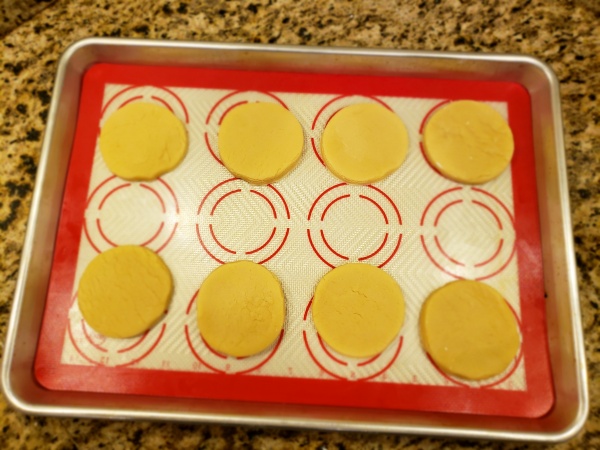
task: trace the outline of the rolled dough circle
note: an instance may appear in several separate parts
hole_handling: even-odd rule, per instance
[[[478,281],[460,280],[449,283],[433,292],[423,305],[420,317],[420,332],[422,344],[429,355],[443,371],[470,380],[481,380],[495,376],[506,370],[517,354],[520,346],[520,336],[515,316],[500,293],[492,287]]]
[[[514,151],[514,142],[512,132],[506,120],[490,106],[484,103],[473,101],[456,101],[446,105],[435,111],[425,126],[423,135],[424,149],[428,161],[446,177],[454,181],[469,184],[481,184],[496,178],[507,168],[511,161]]]
[[[302,127],[294,115],[279,104],[263,102],[243,104],[232,109],[224,118],[219,128],[218,137],[218,148],[221,159],[226,168],[237,177],[254,184],[268,184],[281,178],[293,168],[301,156],[304,144],[304,139]]]
[[[175,168],[183,159],[187,152],[188,142],[186,129],[184,125],[174,114],[164,107],[155,104],[143,102],[133,102],[121,108],[115,112],[107,119],[102,128],[99,141],[101,154],[110,171],[119,177],[127,180],[140,181],[146,181],[153,180]]]
[[[383,351],[399,333],[404,321],[405,307],[401,288],[391,276],[381,269],[367,264],[349,263],[338,267],[330,271],[319,281],[314,294],[312,306],[312,317],[318,333],[327,344],[336,351],[344,355],[357,358],[363,358],[373,356]]]
[[[323,132],[321,143],[321,151],[324,162],[330,171],[337,177],[350,183],[366,184],[383,179],[399,168],[405,159],[408,148],[408,134],[405,126],[401,119],[395,114],[381,105],[372,103],[350,105],[340,110],[330,119]]]
[[[170,270],[158,255],[149,249],[138,246],[119,246],[98,255],[91,261],[82,274],[77,295],[79,308],[87,324],[96,331],[105,336],[115,338],[129,338],[141,334],[156,324],[164,314],[170,301],[173,289],[173,283]]]
[[[235,357],[243,357],[256,354],[268,348],[280,334],[284,323],[285,307],[284,293],[277,277],[265,267],[249,261],[238,261],[225,264],[212,271],[202,284],[197,295],[197,318],[199,331],[206,342],[216,351]]]

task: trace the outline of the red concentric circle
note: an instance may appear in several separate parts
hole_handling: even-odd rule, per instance
[[[118,339],[108,338],[92,330],[86,323],[76,305],[77,293],[73,297],[72,307],[69,312],[67,327],[67,335],[74,350],[84,360],[93,365],[115,367],[129,367],[141,362],[153,353],[163,338],[167,328],[167,323],[163,320],[140,336],[128,339]]]
[[[307,230],[307,237],[310,246],[316,255],[323,263],[332,268],[344,262],[367,262],[383,268],[398,253],[402,240],[402,218],[394,201],[381,189],[372,185],[364,186],[357,186],[340,183],[326,189],[318,195],[311,206],[307,218],[311,225]]]
[[[131,183],[120,179],[115,176],[111,176],[101,182],[93,190],[87,200],[83,228],[85,237],[94,250],[99,253],[119,245],[140,245],[151,249],[159,253],[169,244],[178,226],[179,204],[172,188],[167,182],[160,178],[152,182],[140,183]]]
[[[190,120],[187,107],[179,95],[172,89],[162,86],[134,85],[119,89],[116,93],[112,95],[104,105],[101,114],[101,121],[106,120],[112,113],[126,105],[135,101],[141,101],[154,103],[167,108],[181,120],[188,125]]]
[[[272,185],[262,186],[250,186],[237,178],[230,178],[217,184],[203,197],[197,209],[196,234],[200,245],[208,256],[221,264],[243,258],[262,264],[267,262],[280,253],[288,238],[290,230],[289,222],[291,218],[287,202],[279,190]]]
[[[513,217],[508,207],[496,196],[485,190],[474,187],[467,188],[459,186],[440,192],[430,200],[422,214],[420,222],[421,230],[420,240],[425,253],[434,266],[443,272],[457,279],[464,278],[484,280],[499,274],[508,266],[514,255],[516,240]]]

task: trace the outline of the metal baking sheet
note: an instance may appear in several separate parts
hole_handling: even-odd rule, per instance
[[[65,55],[57,83],[57,91],[62,90],[61,77],[76,76],[80,83],[84,69],[101,62],[139,65],[150,62],[149,54],[159,52],[164,57],[158,62],[167,66],[194,66],[214,69],[261,70],[292,72],[311,72],[323,75],[337,73],[348,75],[361,75],[367,72],[371,75],[381,75],[399,77],[437,78],[446,80],[497,81],[520,83],[527,91],[534,108],[537,100],[549,102],[550,112],[559,105],[550,102],[556,96],[554,80],[546,68],[536,61],[528,58],[504,56],[482,58],[469,55],[430,54],[418,53],[366,51],[357,52],[340,50],[314,50],[252,46],[222,46],[230,51],[219,54],[217,45],[177,44],[155,44],[148,48],[147,44],[105,40],[92,40],[81,43]],[[564,352],[557,352],[552,337],[560,328],[560,324],[552,324],[552,305],[576,309],[569,312],[569,317],[576,326],[579,319],[575,297],[568,295],[569,302],[556,298],[553,303],[550,293],[560,279],[552,278],[549,287],[548,278],[548,268],[559,268],[560,257],[556,259],[556,249],[550,245],[555,254],[548,260],[548,233],[554,230],[556,235],[561,236],[545,219],[549,205],[547,195],[548,191],[564,189],[560,182],[560,177],[556,178],[554,185],[549,185],[548,177],[553,174],[551,170],[540,170],[545,167],[559,169],[556,164],[562,160],[558,151],[548,163],[548,156],[540,155],[544,146],[539,144],[548,141],[548,135],[535,135],[539,125],[538,120],[533,120],[533,138],[537,172],[544,264],[545,287],[548,298],[548,334],[552,363],[558,355],[564,357]],[[295,426],[323,426],[321,414],[333,413],[329,427],[368,430],[387,423],[388,431],[420,432],[424,423],[430,423],[438,415],[421,413],[413,411],[393,412],[376,409],[345,409],[336,416],[335,408],[313,405],[310,410],[303,419],[298,421],[296,406],[284,405]],[[539,426],[555,415],[556,408],[542,419],[519,419],[497,418],[493,420],[475,416],[469,418],[455,414],[441,414],[445,418],[430,429],[428,433],[467,435],[473,436],[488,428],[491,437],[502,437],[502,433],[509,433],[515,438],[519,438],[519,426],[526,427],[520,431],[530,439],[560,439],[559,435],[565,436],[566,431],[539,431]],[[566,380],[556,375],[556,364],[553,369],[556,391],[556,406],[566,400],[558,394],[566,387],[578,390],[582,395],[579,401],[570,405],[574,414],[568,428],[572,431],[577,425],[586,408],[585,379],[580,371],[582,359],[576,358],[572,376]],[[283,407],[250,402],[241,405],[233,399],[225,407],[235,409],[242,408],[237,413],[231,412],[219,416],[221,421],[245,423],[264,423],[281,424],[282,418],[281,414],[265,416],[265,412],[272,406],[279,410]],[[148,408],[132,401],[128,405],[139,405],[137,412],[130,407],[125,410],[117,406],[109,408],[98,408],[86,402],[90,394],[81,391],[79,395],[73,394],[78,401],[46,413],[69,414],[78,403],[93,411],[93,415],[122,414],[128,416],[145,417]],[[162,402],[158,401],[155,412],[160,417],[172,419],[173,403],[186,402],[183,398],[169,399],[162,398]],[[540,115],[543,127],[560,137],[560,122],[556,122],[556,113],[547,115],[547,120],[543,121],[544,114]],[[62,153],[44,165],[57,164],[62,161],[62,186],[59,178],[54,181],[61,186],[54,186],[55,191],[64,188],[64,173],[69,154]],[[222,407],[213,408],[189,416],[188,420],[215,420]],[[573,343],[572,350],[580,350],[580,325],[570,329],[569,341]],[[51,120],[45,144],[44,158],[58,131]],[[572,256],[569,252],[569,240],[564,242],[563,264],[572,264]],[[190,55],[203,53],[202,63],[194,64],[192,59],[182,57],[186,50]],[[14,371],[6,371],[7,364],[5,359],[5,387],[14,382]],[[323,59],[316,57],[329,52],[337,64],[323,64]],[[72,101],[77,104],[80,92],[60,92],[63,99],[72,94]],[[58,135],[72,144],[73,130],[62,130],[63,135]],[[565,287],[574,287],[572,277],[563,275],[563,293]],[[60,205],[45,221],[54,222],[55,229]],[[536,95],[543,86],[546,90],[545,97],[537,99]],[[73,74],[66,69],[77,65],[81,72]],[[531,430],[538,429],[537,433],[527,430],[527,423],[538,423]],[[38,413],[43,413],[44,405],[39,405],[34,408]],[[80,63],[92,54],[98,56],[94,59]],[[563,224],[568,221],[568,216],[559,216]],[[44,391],[45,396],[52,396],[52,391]],[[114,53],[115,45],[121,47],[120,51]],[[458,421],[456,425],[446,426],[454,420]],[[145,399],[142,403],[148,401],[152,403],[157,399]],[[475,426],[483,420],[484,427]],[[114,398],[109,393],[102,398]],[[426,422],[419,425],[419,417]],[[129,55],[128,59],[120,59],[124,55]],[[555,145],[560,145],[561,141],[554,141]],[[139,401],[142,397],[130,397]],[[119,395],[114,399],[119,404]],[[253,412],[253,405],[259,409]],[[552,219],[556,220],[556,210]],[[40,251],[39,247],[30,251]],[[308,60],[314,63],[307,66]],[[47,248],[50,253],[55,249]],[[559,170],[555,175],[562,175]],[[43,279],[36,282],[43,284]],[[561,198],[566,201],[564,193]],[[8,395],[14,399],[18,396]],[[373,421],[376,416],[381,419]],[[536,82],[535,86],[527,85]],[[153,63],[157,64],[155,57]],[[46,290],[48,281],[46,277]],[[9,343],[12,336],[10,332]]]

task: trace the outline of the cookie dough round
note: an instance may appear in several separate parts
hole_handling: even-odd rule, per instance
[[[337,267],[326,274],[317,285],[313,299],[312,315],[315,326],[322,339],[334,350],[349,357],[362,358],[373,356],[383,351],[399,333],[404,321],[405,308],[402,290],[393,278],[383,270],[367,264],[351,263]]]
[[[232,109],[224,118],[219,128],[218,137],[218,146],[221,159],[226,168],[235,176],[253,184],[268,184],[281,178],[289,172],[296,164],[301,156],[304,144],[304,139],[302,127],[294,115],[279,104],[262,102],[243,104]]]
[[[429,355],[443,371],[470,380],[481,380],[495,376],[506,370],[517,354],[520,346],[520,337],[517,320],[500,293],[490,286],[477,281],[460,280],[449,283],[433,292],[423,305],[420,317],[420,332],[422,344]]]
[[[89,326],[102,335],[114,338],[129,338],[141,334],[156,324],[163,316],[171,299],[173,288],[171,272],[159,256],[147,248],[132,245],[115,247],[95,257],[86,268],[80,280],[78,292],[78,305],[84,319]]]
[[[133,102],[121,108],[115,112],[107,119],[102,128],[99,141],[101,154],[110,171],[121,178],[134,181],[150,181],[174,169],[183,159],[187,152],[188,140],[185,126],[175,115],[166,108],[152,103],[142,102]]]
[[[514,151],[514,142],[512,132],[506,120],[490,106],[484,103],[473,101],[455,101],[444,106],[437,110],[426,123],[423,134],[424,150],[428,161],[446,177],[454,181],[467,184],[481,184],[496,178],[507,168],[511,161]]]
[[[338,111],[330,120],[323,131],[321,143],[321,149],[323,160],[330,171],[337,177],[349,183],[366,184],[383,179],[398,169],[405,159],[408,148],[408,134],[405,126],[401,119],[395,114],[381,105],[372,103],[350,105]]]
[[[284,294],[278,278],[265,267],[249,261],[238,261],[225,264],[212,271],[202,284],[197,295],[197,318],[199,331],[210,347],[219,352],[236,357],[244,357],[256,354],[268,348],[280,334],[284,323],[285,308]]]

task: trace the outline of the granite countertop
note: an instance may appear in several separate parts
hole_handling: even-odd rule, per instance
[[[411,49],[522,53],[536,56],[550,64],[560,80],[578,274],[590,380],[591,410],[585,430],[569,442],[555,446],[561,449],[600,448],[600,384],[594,381],[600,377],[600,317],[598,296],[600,292],[600,111],[596,97],[600,91],[600,35],[597,31],[598,7],[593,1],[487,0],[468,6],[457,0],[423,0],[418,2],[326,0],[319,2],[308,0],[198,1],[102,0],[59,0],[1,38],[0,107],[2,122],[0,129],[0,242],[0,341],[3,346],[36,172],[58,58],[69,44],[87,36],[110,36],[203,41],[242,42]],[[304,448],[317,449],[400,448],[503,448],[503,444],[418,438],[379,434],[355,434],[144,422],[118,422],[30,417],[13,411],[0,396],[0,448],[208,448]],[[539,448],[520,444],[506,444],[506,448]]]
[[[49,4],[55,0],[3,0],[0,4],[0,36],[3,36],[22,23],[23,23],[49,5]]]

